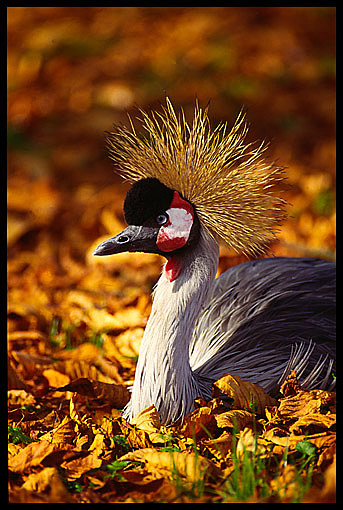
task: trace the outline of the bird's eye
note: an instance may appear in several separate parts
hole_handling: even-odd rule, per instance
[[[167,214],[165,213],[158,215],[156,219],[157,223],[160,225],[161,225],[165,224],[168,220],[169,219]]]

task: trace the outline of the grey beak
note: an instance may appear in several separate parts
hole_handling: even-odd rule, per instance
[[[93,251],[93,255],[100,256],[110,255],[125,252],[147,252],[158,253],[159,251],[156,245],[156,241],[159,229],[155,227],[151,227],[130,225],[120,233],[113,237],[103,242]]]

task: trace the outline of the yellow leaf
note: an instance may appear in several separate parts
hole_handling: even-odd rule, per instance
[[[72,444],[73,441],[76,435],[75,428],[75,423],[69,416],[65,416],[60,424],[54,429],[50,432],[51,438],[51,443],[60,443],[64,444],[68,443]]]
[[[45,376],[49,383],[49,386],[53,387],[57,387],[62,386],[67,384],[71,381],[70,380],[69,376],[58,371],[53,369],[47,369],[43,371],[44,378]]]
[[[131,421],[131,425],[135,426],[138,429],[145,431],[148,435],[149,438],[152,443],[164,444],[164,440],[161,434],[160,429],[161,425],[159,416],[157,411],[153,404],[147,408],[143,410],[134,417]]]
[[[237,443],[236,451],[238,456],[243,456],[246,451],[253,452],[264,456],[266,452],[266,449],[261,443],[254,433],[250,428],[246,427],[245,429],[240,431],[239,439]]]
[[[336,453],[333,457],[333,461],[325,472],[324,485],[321,492],[321,498],[327,500],[327,501],[331,500],[333,503],[336,499]]]
[[[242,429],[248,424],[253,422],[254,417],[252,413],[248,411],[240,410],[234,410],[226,411],[226,412],[215,415],[216,422],[218,427],[222,428],[226,427],[233,428]]]
[[[295,466],[289,464],[284,466],[280,475],[271,481],[270,484],[272,489],[277,492],[278,496],[283,500],[285,499],[290,500],[298,493],[299,489],[298,481],[297,480],[299,476],[296,471]]]
[[[197,441],[201,438],[208,438],[210,434],[214,433],[216,426],[215,416],[212,412],[211,407],[204,406],[194,410],[192,413],[191,413],[186,416],[180,429],[181,433],[186,437],[192,438],[194,435]]]
[[[85,473],[91,470],[96,469],[101,467],[102,463],[102,459],[98,456],[97,452],[92,452],[85,456],[79,457],[75,459],[69,461],[65,461],[60,465],[65,471],[65,477],[69,480],[75,480],[81,477]]]
[[[277,404],[275,400],[264,392],[263,388],[256,384],[254,384],[248,381],[242,381],[240,377],[227,374],[214,383],[215,388],[217,388],[224,394],[233,399],[233,405],[238,408],[247,409],[256,406],[256,409],[259,414],[264,414],[265,407]]]
[[[219,474],[219,471],[213,463],[208,459],[193,452],[172,452],[160,451],[150,448],[143,448],[122,456],[119,460],[127,460],[144,462],[148,470],[152,472],[156,471],[162,474],[166,477],[170,477],[174,475],[183,477],[187,479],[187,483],[197,483],[209,476]]]
[[[145,320],[140,311],[133,307],[129,307],[112,315],[103,309],[97,309],[93,307],[88,311],[89,319],[89,326],[96,331],[102,330],[109,331],[115,330],[113,331],[124,330],[133,327],[140,327],[145,325]]]
[[[306,415],[320,412],[323,408],[334,402],[335,394],[322,390],[313,390],[309,391],[299,390],[297,394],[280,399],[280,403],[278,409],[278,416],[284,419],[288,419],[301,418]]]
[[[201,444],[204,449],[204,453],[208,452],[215,457],[220,460],[224,460],[229,452],[232,450],[233,444],[233,435],[225,431],[218,437],[220,438],[203,440]]]
[[[60,479],[58,471],[56,467],[47,467],[38,472],[30,474],[21,487],[27,490],[36,492],[40,492],[44,491],[53,485],[55,486],[60,484],[63,488],[64,486],[62,480]]]
[[[72,391],[88,397],[95,398],[111,404],[112,406],[120,409],[126,405],[130,398],[130,393],[126,386],[118,384],[111,384],[98,381],[92,381],[86,378],[79,378],[66,385],[55,389],[55,391]]]
[[[311,413],[299,419],[289,428],[290,432],[297,434],[305,433],[307,431],[311,431],[312,433],[321,431],[326,429],[330,429],[336,425],[336,414],[329,414],[325,415],[318,413]]]
[[[24,448],[19,451],[18,454],[10,458],[8,465],[10,470],[17,473],[22,473],[26,472],[32,468],[40,465],[43,460],[59,448],[56,444],[52,444],[52,443],[46,440],[42,440],[38,442],[31,443]]]
[[[35,397],[29,393],[22,389],[13,389],[8,391],[8,405],[12,407],[31,406],[35,405],[36,401]]]
[[[71,350],[64,350],[59,352],[57,356],[61,360],[65,359],[79,361],[84,361],[90,363],[96,361],[101,351],[97,346],[91,343],[87,342],[77,346]]]

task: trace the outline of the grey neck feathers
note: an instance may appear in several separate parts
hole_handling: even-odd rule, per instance
[[[145,330],[140,350],[131,399],[124,412],[124,416],[129,419],[148,406],[154,404],[158,411],[162,422],[166,424],[176,421],[179,416],[191,411],[194,399],[200,394],[189,364],[189,347],[195,323],[202,310],[215,276],[218,264],[219,250],[217,242],[202,228],[200,238],[196,246],[182,256],[182,269],[180,274],[172,283],[167,279],[163,271],[154,291],[152,311]]]

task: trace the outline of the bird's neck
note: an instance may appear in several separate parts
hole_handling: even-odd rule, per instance
[[[158,282],[154,293],[152,311],[142,340],[132,393],[129,412],[132,417],[153,403],[158,410],[163,423],[169,423],[176,420],[180,415],[189,412],[193,406],[193,400],[199,395],[196,382],[193,377],[189,362],[189,347],[195,323],[206,300],[217,271],[219,251],[217,242],[202,228],[199,241],[196,246],[188,251],[180,259],[172,261],[172,265],[176,264],[179,272],[177,277],[171,281],[167,263]]]

